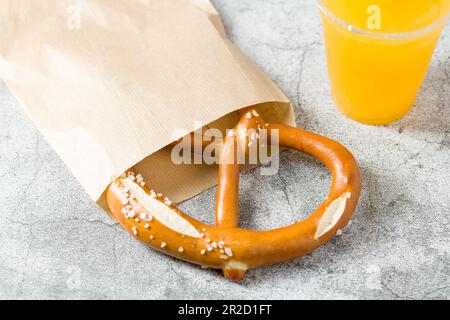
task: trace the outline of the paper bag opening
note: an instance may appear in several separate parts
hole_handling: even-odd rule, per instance
[[[195,196],[209,189],[217,184],[218,174],[218,165],[198,164],[184,164],[178,165],[174,164],[171,158],[172,146],[167,146],[144,159],[135,165],[136,172],[142,174],[148,186],[170,198],[173,202],[178,203]],[[293,126],[295,122],[293,111],[290,103],[272,102],[259,104],[254,106],[267,122],[280,123]],[[227,129],[234,127],[239,120],[240,116],[238,112],[233,112],[207,125],[207,128],[220,129],[223,133]],[[104,193],[98,201],[98,204],[112,217],[113,217],[106,203],[105,195]]]

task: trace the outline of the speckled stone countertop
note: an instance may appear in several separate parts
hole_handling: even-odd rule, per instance
[[[229,298],[317,299],[336,298],[363,299],[398,298],[414,299],[429,298],[450,298],[450,244],[450,28],[445,29],[413,111],[404,119],[392,125],[380,127],[365,126],[348,120],[337,111],[330,97],[319,14],[312,1],[286,0],[282,1],[230,0],[215,0],[215,4],[222,16],[229,35],[248,55],[258,63],[294,102],[298,126],[325,135],[342,142],[351,149],[361,166],[364,183],[360,204],[352,224],[343,234],[304,258],[284,264],[251,271],[242,284],[230,283],[217,271],[202,269],[155,252],[140,244],[107,217],[90,199],[42,137],[5,86],[0,82],[0,248],[0,298],[59,298],[142,299]],[[287,151],[282,156],[279,176],[261,177],[256,170],[243,175],[241,185],[241,211],[242,227],[262,229],[286,225],[297,221],[318,206],[328,191],[330,180],[327,170],[315,160],[301,154]],[[212,223],[215,193],[213,189],[182,204],[183,208],[196,217]]]

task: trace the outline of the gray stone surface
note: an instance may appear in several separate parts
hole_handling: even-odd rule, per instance
[[[0,298],[124,298],[133,299],[170,298],[222,298],[239,299],[246,298],[309,299],[342,298],[359,299],[402,298],[415,299],[450,298],[449,260],[450,164],[450,28],[446,29],[432,61],[428,76],[412,112],[404,119],[392,125],[381,127],[364,126],[346,119],[335,108],[330,97],[319,16],[311,1],[287,0],[283,1],[217,0],[215,4],[222,15],[228,32],[234,41],[263,68],[294,102],[298,125],[341,141],[353,151],[361,166],[364,182],[363,194],[353,223],[344,233],[308,256],[285,264],[251,271],[243,283],[237,284],[226,281],[219,272],[201,269],[154,252],[134,240],[96,207],[50,148],[4,85],[0,84],[0,265]],[[316,161],[295,152],[287,152],[282,155],[280,175],[262,178],[256,170],[243,175],[241,190],[242,226],[257,229],[286,225],[301,219],[299,212],[311,212],[325,196],[330,184],[328,172]],[[213,221],[214,189],[182,204],[184,209],[205,221]]]

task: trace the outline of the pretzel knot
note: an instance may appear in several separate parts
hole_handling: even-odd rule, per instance
[[[222,269],[226,278],[236,281],[243,279],[248,269],[284,262],[300,257],[312,251],[330,239],[348,224],[357,204],[361,189],[361,178],[357,164],[351,153],[342,145],[332,140],[307,131],[278,124],[266,124],[255,110],[249,109],[242,117],[236,127],[227,134],[222,143],[220,154],[218,187],[216,201],[216,226],[206,225],[179,210],[170,200],[150,189],[146,186],[141,175],[135,173],[131,170],[120,177],[108,187],[106,194],[107,202],[116,219],[135,237],[156,250],[183,260],[206,267]],[[323,162],[329,169],[332,175],[332,185],[328,196],[320,206],[306,219],[288,226],[268,231],[255,231],[238,228],[239,149],[248,157],[249,146],[259,138],[242,134],[251,129],[259,129],[268,128],[269,139],[272,131],[278,133],[280,145],[309,154]]]

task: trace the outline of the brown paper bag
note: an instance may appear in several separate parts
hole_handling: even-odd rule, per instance
[[[40,130],[92,198],[102,204],[102,195],[107,186],[124,171],[136,164],[153,188],[168,195],[176,202],[186,199],[216,184],[216,166],[192,165],[175,166],[170,160],[170,150],[163,148],[178,138],[172,134],[177,129],[195,130],[204,125],[212,127],[233,127],[237,119],[235,111],[243,107],[256,105],[268,121],[275,121],[294,125],[294,119],[290,103],[280,90],[227,38],[218,14],[208,0],[51,0],[41,1],[19,0],[1,0],[0,5],[0,76],[12,92],[23,105]]]

